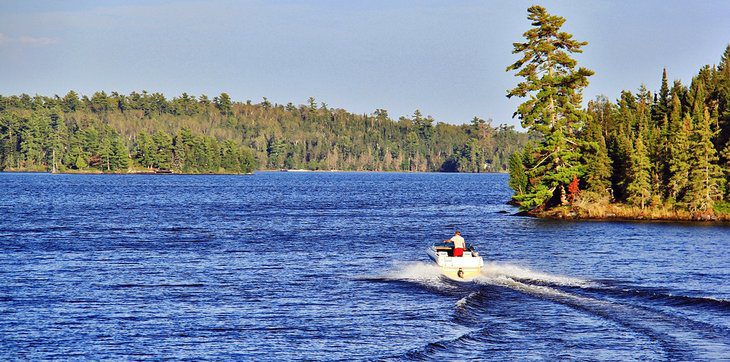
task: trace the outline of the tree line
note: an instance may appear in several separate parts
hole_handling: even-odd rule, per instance
[[[494,127],[490,122],[475,117],[469,124],[455,125],[438,122],[416,110],[412,116],[392,120],[386,110],[379,109],[371,114],[355,114],[320,103],[311,98],[303,105],[270,103],[265,97],[260,103],[233,101],[226,92],[214,97],[182,95],[168,100],[162,93],[133,92],[128,95],[98,91],[90,97],[71,91],[63,96],[32,96],[25,94],[0,97],[0,170],[36,170],[123,172],[142,169],[155,170],[163,169],[186,173],[245,173],[257,169],[279,169],[401,171],[506,172],[511,154],[527,142],[528,135],[505,125]]]
[[[583,197],[594,201],[604,199],[643,208],[654,207],[713,213],[713,206],[730,196],[728,184],[730,177],[730,44],[725,50],[718,65],[703,66],[688,86],[677,80],[670,86],[665,68],[662,74],[661,88],[655,94],[642,85],[637,92],[623,91],[614,103],[603,95],[589,102],[586,110],[581,106],[581,91],[587,84],[592,71],[578,67],[570,53],[579,53],[586,42],[575,41],[570,34],[560,31],[564,18],[548,14],[541,6],[533,6],[527,11],[534,27],[526,32],[524,43],[515,43],[514,53],[523,56],[507,69],[523,79],[507,96],[530,97],[517,111],[524,126],[539,135],[540,141],[531,143],[510,159],[510,186],[515,190],[515,199],[528,209],[567,203],[580,190],[584,190]],[[571,193],[565,189],[572,183],[574,187]]]

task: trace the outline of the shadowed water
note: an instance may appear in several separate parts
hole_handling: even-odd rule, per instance
[[[506,175],[359,173],[273,173],[244,176],[65,175],[0,173],[0,359],[137,359],[150,358],[268,360],[315,359],[399,360],[448,359],[712,360],[730,357],[730,228],[724,226],[638,223],[557,222],[510,216],[515,210],[504,203],[510,198]],[[450,237],[456,228],[479,248],[487,263],[481,276],[469,284],[443,280],[424,252],[430,242]]]

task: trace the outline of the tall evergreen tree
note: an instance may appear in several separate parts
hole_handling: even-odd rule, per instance
[[[101,143],[99,150],[99,154],[103,169],[107,171],[112,171],[112,160],[114,156],[114,150],[113,145],[109,137],[105,137]]]
[[[221,113],[222,114],[227,116],[231,114],[232,103],[230,97],[227,93],[223,92],[219,96],[214,98],[214,102]]]
[[[636,97],[629,91],[622,91],[621,97],[618,101],[618,106],[616,116],[614,117],[615,123],[612,127],[612,131],[609,135],[609,157],[611,158],[613,167],[611,179],[614,198],[619,201],[626,201],[627,195],[627,188],[631,178],[631,157],[634,151],[634,146],[631,137],[634,134],[638,124],[636,113],[637,109]]]
[[[66,147],[68,135],[68,130],[62,115],[61,110],[56,107],[51,114],[51,134],[50,145],[51,151],[50,160],[51,167],[49,167],[52,172],[56,172],[58,170],[67,151]]]
[[[157,151],[155,144],[151,136],[147,132],[143,131],[137,135],[135,145],[135,158],[143,167],[151,168],[155,165],[154,158]]]
[[[507,97],[530,97],[520,105],[515,113],[521,120],[524,127],[540,135],[543,141],[534,148],[536,162],[527,171],[528,175],[535,180],[535,187],[524,195],[525,205],[539,204],[555,191],[565,195],[564,186],[569,184],[575,176],[583,176],[585,166],[581,164],[579,149],[580,145],[576,134],[587,117],[581,108],[582,90],[588,83],[588,78],[594,72],[583,67],[577,68],[577,62],[569,55],[582,52],[581,48],[588,43],[574,40],[571,34],[560,30],[566,19],[549,14],[544,7],[536,5],[528,8],[528,17],[533,27],[523,34],[526,42],[514,43],[513,54],[521,54],[521,58],[511,65],[507,67],[507,71],[516,71],[515,76],[525,78],[513,89],[508,91]]]
[[[717,144],[721,146],[730,145],[730,43],[726,48],[723,54],[720,62],[718,66],[718,114],[720,131],[717,137]],[[730,162],[730,152],[725,156],[723,156],[724,160]],[[730,173],[730,168],[725,171]]]
[[[661,87],[658,96],[659,96],[655,103],[655,105],[652,109],[652,118],[656,125],[660,125],[665,116],[667,116],[671,106],[670,101],[670,91],[668,83],[666,68],[664,68],[662,74]]]
[[[73,112],[80,109],[81,103],[77,93],[72,90],[66,94],[62,100],[62,107],[65,112]]]
[[[152,139],[155,147],[155,151],[152,163],[154,167],[165,169],[169,169],[172,167],[173,151],[173,137],[163,131],[158,131],[153,134]]]
[[[124,144],[122,140],[119,136],[113,136],[111,143],[111,148],[112,152],[110,157],[111,167],[112,170],[125,170],[129,167],[130,159],[128,149]]]
[[[647,202],[651,196],[650,170],[651,166],[647,150],[642,139],[640,129],[635,139],[634,151],[631,155],[630,161],[630,181],[627,187],[628,196],[627,201],[632,204],[645,208]]]
[[[519,151],[513,153],[509,160],[509,179],[508,183],[510,187],[517,195],[521,195],[525,193],[527,189],[528,183],[528,178],[525,172],[524,167],[524,161],[523,154]]]
[[[691,170],[689,180],[689,187],[685,200],[690,210],[695,211],[702,211],[711,210],[715,200],[719,200],[723,198],[724,184],[722,169],[716,163],[718,160],[717,153],[712,141],[713,134],[710,127],[711,121],[709,112],[706,108],[701,119],[696,120],[695,130],[692,139],[692,147],[693,153],[691,159]]]
[[[49,127],[47,118],[42,112],[38,112],[31,115],[28,119],[25,125],[21,130],[21,150],[22,158],[26,165],[35,166],[41,166],[48,152],[44,145],[47,140],[44,136]]]
[[[88,165],[86,158],[82,149],[78,146],[71,149],[69,163],[71,167],[77,170],[85,169]]]
[[[691,150],[690,138],[692,130],[692,120],[688,113],[684,117],[678,128],[674,129],[670,139],[670,156],[669,165],[670,177],[668,187],[668,195],[672,201],[680,201],[683,197],[686,190],[687,182],[689,177]],[[675,104],[680,101],[676,100]]]
[[[692,104],[691,115],[694,122],[702,122],[706,108],[705,102],[706,98],[705,86],[703,81],[701,77],[696,77],[693,79],[692,90]]]
[[[725,160],[723,165],[725,176],[725,190],[726,188],[725,196],[725,200],[730,199],[730,141],[729,139],[722,152],[722,156],[723,156]]]
[[[611,186],[612,162],[608,155],[606,143],[603,133],[602,127],[598,120],[590,117],[582,133],[583,147],[583,156],[586,167],[585,181],[588,190],[595,192],[603,196],[612,196]]]
[[[609,155],[612,161],[612,174],[611,178],[612,184],[612,189],[614,193],[614,199],[618,201],[626,201],[627,193],[627,187],[630,180],[630,174],[631,156],[633,153],[633,144],[630,138],[630,131],[620,131],[612,134]]]

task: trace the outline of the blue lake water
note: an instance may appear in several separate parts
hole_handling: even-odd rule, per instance
[[[248,176],[65,175],[0,173],[0,359],[113,359],[338,360],[507,359],[652,360],[713,360],[730,358],[730,230],[727,226],[616,222],[556,222],[509,215],[517,210],[505,203],[510,198],[506,175],[488,174],[310,173],[263,172]],[[443,280],[424,252],[431,242],[450,237],[458,228],[488,261],[482,276],[467,284]]]

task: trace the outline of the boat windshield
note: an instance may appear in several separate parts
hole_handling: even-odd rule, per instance
[[[433,247],[437,250],[452,250],[454,246],[453,243],[449,243],[441,241],[438,241],[433,243]],[[466,243],[466,250],[474,250],[474,246],[470,243]]]

